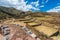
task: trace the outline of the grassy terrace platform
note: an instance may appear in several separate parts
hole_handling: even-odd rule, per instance
[[[34,25],[34,27],[42,24],[37,22],[36,22],[32,22],[27,24],[33,27]]]
[[[50,27],[42,26],[36,26],[38,27],[34,27],[37,31],[41,32],[47,36],[48,37],[49,37],[58,32],[58,30]]]

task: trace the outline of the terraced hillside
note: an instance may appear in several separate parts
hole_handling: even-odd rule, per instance
[[[45,40],[60,40],[60,13],[58,13],[52,12],[54,13],[50,12],[52,13],[42,12],[38,12],[34,13],[36,12],[30,12],[32,11],[25,12],[18,10],[17,10],[13,8],[12,8],[0,7],[0,19],[4,21],[1,22],[3,23],[0,23],[2,25],[8,25],[8,28],[9,26],[11,33],[10,31],[11,37],[10,35],[10,40],[17,40],[17,39],[21,40],[19,39],[24,40],[38,40],[36,39]],[[3,33],[1,36],[2,38]],[[2,9],[4,8],[4,10]],[[6,19],[4,20],[2,19]],[[0,28],[1,28],[1,27],[0,26]],[[0,31],[1,31],[1,30],[0,29]],[[20,30],[22,31],[19,31]],[[14,32],[13,33],[13,31],[14,31]],[[20,34],[20,32],[21,32],[21,33]],[[22,37],[23,36],[25,37]]]

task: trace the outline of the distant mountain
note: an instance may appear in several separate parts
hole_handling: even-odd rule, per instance
[[[11,8],[7,7],[0,6],[0,10],[5,13],[12,16],[18,13],[20,12],[14,8],[10,7]]]
[[[20,10],[18,10],[12,7],[6,7],[0,6],[0,19],[2,19],[6,18],[4,19],[13,17],[16,18],[21,18],[29,15],[32,16],[44,17],[46,15],[55,16],[59,16],[60,18],[60,13],[52,12],[47,13],[49,12],[34,12],[28,11],[24,12]]]
[[[23,11],[15,9],[15,8],[10,7],[6,7],[0,6],[0,14],[3,18],[2,14],[5,15],[5,14],[11,16],[12,17],[16,17],[21,15],[19,14],[24,12]]]

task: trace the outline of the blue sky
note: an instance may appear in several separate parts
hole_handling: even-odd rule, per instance
[[[50,12],[60,12],[60,0],[0,0],[0,5],[3,6],[9,7],[13,7],[19,10],[26,11],[30,11],[28,10],[33,11],[37,11]]]

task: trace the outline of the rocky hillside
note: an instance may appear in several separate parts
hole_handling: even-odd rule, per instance
[[[6,19],[6,20],[3,20],[0,24],[2,23],[4,26],[6,23],[7,25],[11,25],[9,27],[11,27],[11,30],[13,30],[13,31],[16,30],[16,28],[17,28],[18,31],[16,31],[16,33],[14,33],[12,40],[15,40],[15,38],[17,38],[17,36],[22,36],[23,39],[24,33],[23,33],[24,31],[21,32],[19,28],[23,27],[23,26],[26,26],[26,28],[27,28],[32,31],[32,33],[36,34],[38,38],[40,38],[41,40],[56,40],[58,38],[58,40],[60,40],[60,13],[56,13],[56,12],[50,12],[50,13],[47,13],[47,12],[31,12],[31,11],[24,12],[20,10],[17,10],[18,9],[12,8],[12,7],[3,7],[3,6],[0,6],[0,19]],[[20,33],[22,33],[23,34],[23,36],[22,35],[20,35]],[[15,26],[19,26],[19,27],[17,27],[15,28]],[[13,34],[13,32],[10,33]],[[10,17],[11,19],[9,19]],[[18,18],[17,20],[16,18]],[[15,25],[13,25],[14,23]],[[19,25],[21,25],[21,27]],[[19,35],[16,35],[19,34]],[[12,26],[14,26],[12,27]],[[25,37],[24,38],[25,39]],[[7,19],[8,18],[8,19]],[[15,29],[14,28],[15,28]],[[28,31],[28,30],[27,30]],[[31,34],[31,33],[30,33]],[[20,38],[21,38],[21,37]],[[27,37],[26,38],[27,38]],[[28,39],[29,39],[29,38]],[[32,39],[31,40],[32,40]]]
[[[24,17],[28,15],[35,17],[38,16],[39,17],[43,17],[47,15],[50,16],[48,15],[56,17],[60,17],[60,13],[50,12],[51,13],[43,12],[32,12],[30,11],[24,12],[20,10],[18,10],[12,7],[6,7],[0,6],[0,19],[3,19],[7,17],[9,18],[10,17],[20,18]]]

